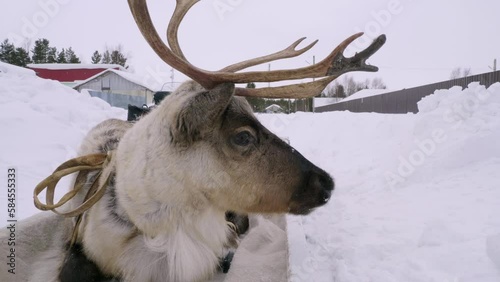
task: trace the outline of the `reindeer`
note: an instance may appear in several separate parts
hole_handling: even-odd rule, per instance
[[[107,189],[101,199],[84,213],[77,230],[76,243],[67,248],[68,256],[59,251],[47,255],[40,268],[49,269],[34,276],[34,280],[45,281],[206,281],[216,272],[224,249],[235,245],[237,235],[234,226],[226,220],[226,212],[231,211],[238,214],[259,213],[264,214],[285,213],[305,215],[328,202],[334,188],[334,182],[329,174],[309,161],[296,150],[264,127],[253,114],[250,106],[242,96],[302,98],[315,96],[341,74],[352,71],[377,71],[376,67],[366,64],[366,60],[384,44],[385,36],[380,36],[366,49],[347,59],[342,53],[347,46],[362,34],[355,34],[344,41],[323,61],[305,68],[264,72],[239,72],[249,67],[280,59],[299,56],[314,46],[317,41],[300,50],[295,49],[305,38],[300,39],[280,52],[238,63],[215,72],[203,70],[190,64],[182,52],[177,39],[177,31],[180,23],[187,12],[199,0],[178,0],[168,27],[168,46],[161,40],[152,23],[145,0],[128,0],[131,11],[141,32],[154,51],[168,64],[193,79],[183,84],[154,110],[134,124],[118,120],[106,120],[91,130],[83,141],[79,154],[110,153],[112,157],[102,171],[109,175],[108,179],[98,178],[95,171],[76,178],[76,184],[84,187],[72,201],[74,206],[80,205],[94,180]],[[309,83],[257,89],[236,88],[235,83],[265,82],[324,77]]]

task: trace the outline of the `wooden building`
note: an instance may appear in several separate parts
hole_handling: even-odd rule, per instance
[[[154,93],[158,90],[153,86],[148,85],[141,79],[134,74],[118,70],[108,69],[89,78],[88,79],[77,84],[73,88],[78,91],[88,90],[91,96],[98,97],[108,102],[113,106],[127,109],[128,104],[139,106],[152,103]]]

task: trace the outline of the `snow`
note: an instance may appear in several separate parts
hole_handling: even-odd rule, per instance
[[[333,175],[336,180],[336,189],[330,202],[307,216],[287,216],[292,281],[383,282],[461,282],[476,281],[487,282],[500,281],[500,182],[498,175],[500,168],[500,146],[496,143],[500,138],[500,83],[487,88],[474,83],[464,90],[457,87],[438,91],[419,102],[419,114],[395,115],[341,112],[258,115],[262,122],[279,136],[285,138],[306,157]],[[125,119],[127,113],[85,93],[79,93],[54,81],[47,80],[0,65],[0,131],[4,133],[1,138],[0,169],[5,174],[8,167],[17,168],[17,219],[25,218],[37,212],[32,203],[32,191],[36,184],[51,173],[59,164],[76,155],[76,151],[86,132],[100,121],[114,117]],[[0,210],[6,211],[6,188],[0,192]],[[7,222],[6,212],[0,212],[0,222]]]
[[[342,101],[342,99],[340,98],[313,98],[314,100],[314,106],[315,108],[324,106],[336,103]]]
[[[80,69],[113,69],[126,70],[121,65],[115,64],[85,64],[77,63],[79,64],[71,63],[64,63],[60,64],[54,63],[49,63],[45,64],[30,64],[26,65],[30,68],[39,69],[57,70]]]
[[[276,104],[272,104],[264,109],[267,111],[275,111],[284,110],[281,108],[282,107]]]
[[[0,162],[0,169],[5,175],[7,168],[12,167],[17,168],[17,202],[18,206],[17,215],[19,219],[28,217],[38,211],[33,205],[32,195],[34,187],[44,178],[51,174],[56,167],[66,160],[76,156],[77,149],[83,137],[92,127],[103,120],[110,118],[117,118],[126,119],[126,110],[114,108],[99,98],[93,98],[87,93],[80,93],[56,81],[42,79],[35,76],[30,70],[20,69],[1,63],[0,68],[0,122],[1,141]],[[7,212],[6,189],[1,189],[0,196],[0,222],[5,223],[7,219]]]
[[[34,76],[36,75],[34,71],[26,68],[20,67],[2,62],[0,60],[0,73],[7,73],[10,75],[15,75],[30,76]]]
[[[459,87],[438,91],[419,102],[420,114],[390,115],[367,113],[334,112],[330,113],[262,116],[263,122],[280,136],[289,139],[292,145],[308,158],[332,174],[336,179],[336,189],[329,204],[304,217],[289,216],[290,262],[293,281],[371,281],[375,282],[428,281],[478,281],[487,282],[500,281],[500,183],[498,173],[500,169],[500,97],[500,83],[496,84],[487,89],[473,82],[465,91]]]

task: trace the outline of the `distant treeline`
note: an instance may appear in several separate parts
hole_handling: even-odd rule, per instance
[[[57,47],[51,46],[49,40],[44,38],[42,38],[35,41],[33,48],[30,48],[28,43],[25,47],[16,46],[7,39],[6,39],[0,43],[0,61],[19,66],[24,67],[31,63],[39,64],[46,63],[81,63],[80,59],[76,54],[72,47],[58,49]],[[116,46],[118,47],[112,48],[106,47],[102,53],[96,50],[90,59],[93,64],[103,63],[104,64],[118,64],[127,67],[126,64],[128,58],[123,54],[121,45]]]

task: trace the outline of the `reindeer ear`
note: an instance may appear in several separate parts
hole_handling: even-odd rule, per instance
[[[235,91],[235,87],[233,83],[224,83],[211,90],[200,92],[194,95],[184,103],[184,105],[178,114],[175,125],[175,133],[173,133],[173,141],[176,143],[186,143],[186,145],[190,144],[195,141],[200,140],[204,133],[212,129],[215,123],[220,120],[220,118],[228,106],[231,99]]]

